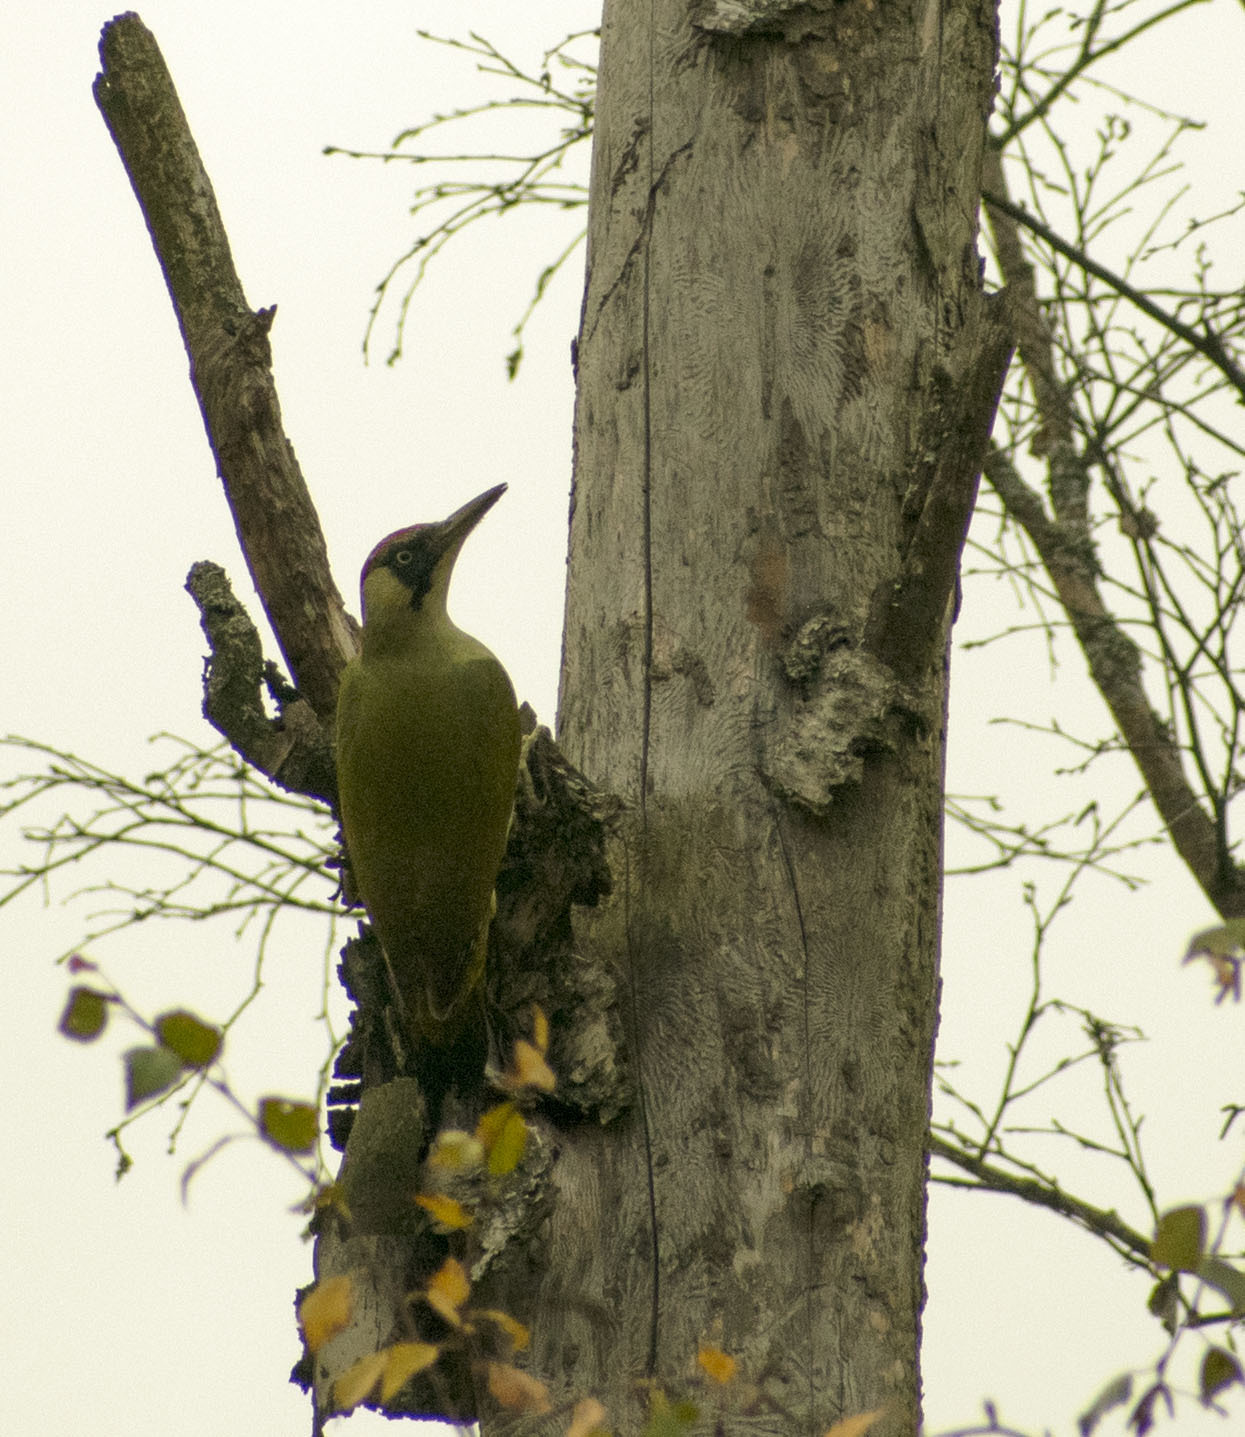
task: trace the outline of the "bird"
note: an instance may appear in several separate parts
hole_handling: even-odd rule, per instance
[[[382,945],[411,1043],[445,1050],[482,1009],[479,994],[495,900],[495,883],[506,846],[520,755],[520,725],[514,689],[503,665],[484,644],[455,625],[447,613],[447,597],[455,563],[467,537],[508,488],[499,483],[443,519],[398,530],[375,545],[360,574],[363,618],[361,650],[342,672],[336,719],[338,799],[347,865],[357,894]]]

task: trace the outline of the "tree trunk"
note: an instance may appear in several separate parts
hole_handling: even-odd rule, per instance
[[[979,177],[995,60],[994,12],[984,3],[742,0],[607,0],[603,32],[586,296],[578,346],[579,390],[560,741],[572,762],[626,802],[611,902],[580,925],[581,951],[621,973],[637,1099],[619,1120],[563,1133],[542,1259],[494,1297],[534,1323],[532,1368],[562,1400],[592,1394],[608,1404],[610,1431],[635,1432],[653,1388],[707,1405],[697,1346],[706,1342],[739,1358],[740,1375],[710,1399],[725,1432],[820,1433],[840,1417],[885,1406],[874,1433],[912,1433],[917,1422],[926,1135],[936,1010],[946,643],[956,564],[1007,351],[1002,319],[982,299],[975,242]]]

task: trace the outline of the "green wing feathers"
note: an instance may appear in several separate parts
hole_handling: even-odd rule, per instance
[[[354,883],[383,945],[417,1039],[441,1043],[452,1039],[456,1015],[481,977],[487,945],[488,926],[495,909],[494,885],[507,840],[519,754],[519,725],[513,688],[502,666],[484,646],[454,630],[455,643],[419,653],[355,659],[343,674],[338,713],[338,770],[342,821]]]

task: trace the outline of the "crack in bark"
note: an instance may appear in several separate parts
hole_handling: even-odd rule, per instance
[[[655,215],[656,197],[670,170],[678,159],[693,149],[694,140],[688,140],[669,155],[659,175],[649,180],[649,191],[643,220],[636,238],[630,246],[619,268],[618,273],[596,305],[592,321],[580,343],[581,348],[592,338],[603,313],[615,293],[624,283],[633,261],[650,239],[652,221]]]
[[[802,1011],[804,1032],[804,1085],[801,1093],[802,1123],[806,1159],[811,1155],[812,1121],[807,1107],[813,1079],[810,1062],[812,1041],[810,1027],[808,991],[808,937],[795,867],[783,820],[784,816],[779,805],[773,802],[773,819],[788,883],[800,938],[804,984]],[[810,1334],[818,1329],[811,1308],[814,1286],[811,1275],[816,1269],[817,1245],[815,1203],[809,1202],[805,1234],[807,1242],[806,1265],[810,1278],[804,1290],[806,1329]],[[808,1384],[808,1410],[813,1413],[816,1403],[816,1393],[812,1362],[805,1364]]]

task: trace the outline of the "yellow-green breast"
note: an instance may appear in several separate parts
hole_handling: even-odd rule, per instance
[[[506,844],[518,764],[520,737],[515,694],[504,668],[487,648],[443,619],[439,623],[412,624],[400,641],[368,650],[345,669],[339,698],[337,755],[341,816],[354,883],[385,949],[417,1036],[436,1042],[452,1037],[456,1013],[480,977],[496,877]]]

